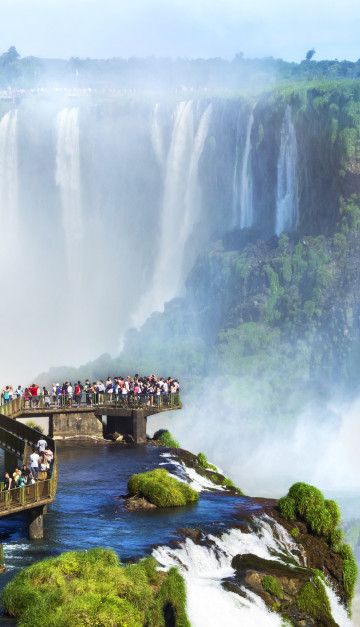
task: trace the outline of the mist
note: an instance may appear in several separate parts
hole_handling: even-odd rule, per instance
[[[206,403],[202,397],[182,409],[181,416],[169,414],[148,419],[151,433],[161,426],[170,430],[183,447],[196,453],[204,452],[210,462],[219,466],[246,494],[266,497],[277,498],[285,494],[293,483],[301,481],[315,485],[327,495],[338,494],[355,496],[358,502],[357,511],[347,512],[347,516],[360,516],[359,481],[360,462],[357,447],[357,439],[360,434],[359,420],[360,398],[349,404],[338,406],[331,404],[322,408],[308,407],[300,412],[290,424],[266,414],[256,423],[249,418],[250,410],[248,403],[243,406],[237,402],[232,406],[219,401],[219,395],[213,388],[209,393],[209,388],[216,379],[203,380],[206,391]]]

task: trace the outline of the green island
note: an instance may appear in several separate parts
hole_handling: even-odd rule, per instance
[[[190,627],[185,608],[186,596],[184,581],[176,569],[172,568],[166,573],[156,570],[157,563],[154,558],[148,557],[136,564],[121,565],[115,552],[108,549],[96,548],[86,551],[76,551],[64,553],[57,558],[50,558],[34,564],[17,574],[5,588],[2,595],[3,608],[7,614],[18,619],[18,627],[31,627],[38,622],[40,616],[43,627],[71,627],[92,625],[102,627],[138,627],[142,625],[155,625],[163,627],[170,622],[177,627]]]

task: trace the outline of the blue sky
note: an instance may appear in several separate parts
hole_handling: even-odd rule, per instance
[[[246,57],[259,57],[268,56],[281,57],[289,61],[301,61],[309,49],[316,48],[315,59],[347,59],[355,61],[360,57],[360,3],[356,0],[304,0],[300,1],[286,0],[39,0],[0,0],[1,17],[0,28],[1,53],[14,44],[22,56],[60,57],[67,58],[74,56],[95,58],[161,56],[197,58],[221,57],[231,59],[237,52],[243,52]]]

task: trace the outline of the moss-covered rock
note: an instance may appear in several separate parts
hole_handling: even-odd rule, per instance
[[[196,502],[199,496],[198,492],[194,490],[187,484],[177,480],[164,469],[155,469],[155,470],[137,474],[132,476],[128,482],[128,490],[131,495],[138,495],[143,497],[158,507],[166,507],[183,506],[189,503]]]
[[[174,439],[172,435],[168,430],[164,429],[160,429],[154,433],[153,440],[157,442],[160,445],[165,447],[174,448],[179,448],[180,446],[179,442]]]
[[[19,572],[5,588],[2,595],[2,604],[5,612],[18,620],[21,627],[32,627],[40,621],[43,627],[79,627],[89,625],[96,625],[136,627],[148,625],[183,627],[190,627],[185,611],[186,595],[184,581],[176,569],[172,568],[168,574],[158,571],[156,559],[150,557],[131,565],[122,566],[112,550],[98,548],[87,551],[70,552],[37,563]]]
[[[278,508],[282,517],[289,521],[297,519],[304,521],[311,532],[324,539],[332,551],[339,554],[342,559],[342,582],[345,599],[349,607],[353,598],[357,575],[357,568],[354,556],[350,545],[342,544],[344,534],[342,530],[337,528],[340,521],[340,510],[336,502],[332,500],[326,500],[321,492],[313,486],[298,481],[289,490],[288,495],[278,500]],[[303,538],[302,542],[304,546],[308,545],[308,539]],[[328,571],[332,571],[331,564]]]

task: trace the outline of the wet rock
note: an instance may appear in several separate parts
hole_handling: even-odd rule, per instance
[[[153,504],[148,501],[144,498],[143,497],[133,496],[134,497],[130,497],[125,500],[125,506],[128,510],[132,511],[134,510],[149,509],[153,509],[157,506]]]

